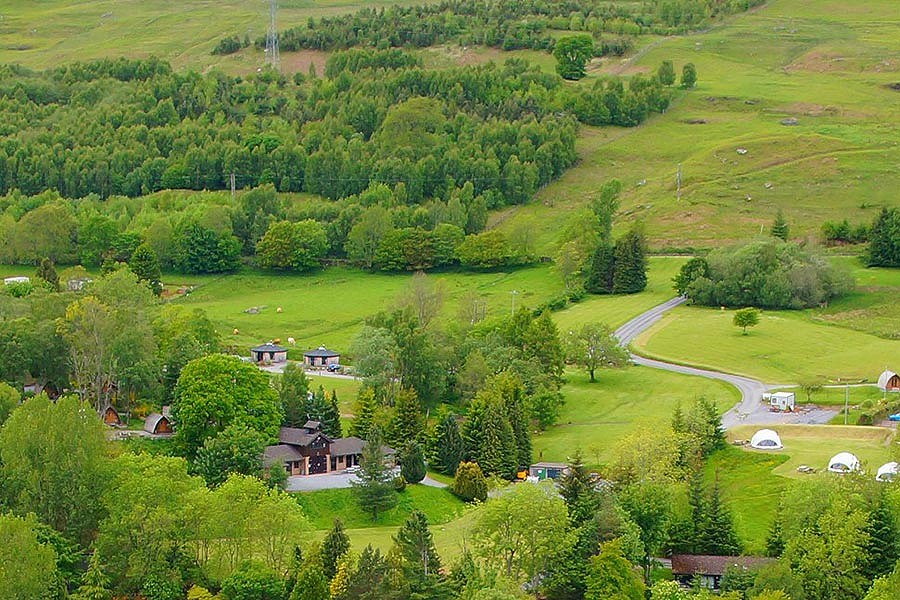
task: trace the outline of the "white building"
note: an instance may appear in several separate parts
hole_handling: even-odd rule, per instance
[[[19,283],[30,283],[30,278],[26,276],[13,276],[4,278],[4,284],[9,285]]]
[[[763,400],[769,403],[770,408],[774,410],[785,411],[793,411],[795,407],[795,394],[792,392],[777,392],[763,395]]]

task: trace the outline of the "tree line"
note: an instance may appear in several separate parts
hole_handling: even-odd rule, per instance
[[[280,49],[291,51],[305,49],[333,51],[355,47],[386,48],[427,47],[452,42],[462,45],[481,45],[505,50],[530,49],[553,51],[556,41],[553,31],[587,32],[601,41],[597,46],[599,54],[622,53],[632,45],[629,37],[645,33],[668,35],[685,32],[705,26],[711,20],[761,4],[758,0],[657,0],[629,5],[614,4],[597,0],[569,0],[565,2],[496,0],[487,2],[472,0],[444,0],[434,4],[359,10],[355,13],[317,19],[310,17],[305,24],[282,31],[279,35]],[[259,37],[255,43],[258,48],[265,48],[265,37]],[[619,36],[607,38],[604,34]]]

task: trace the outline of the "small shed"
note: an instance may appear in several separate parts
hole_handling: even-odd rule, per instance
[[[885,392],[896,392],[900,391],[900,375],[890,370],[886,369],[879,377],[877,385],[879,389]]]
[[[793,412],[795,405],[795,394],[792,392],[778,392],[764,395],[764,399],[768,401],[770,408],[774,410]]]
[[[4,278],[4,285],[10,285],[20,283],[30,283],[30,278],[26,276],[12,276]]]
[[[750,444],[752,448],[766,450],[775,450],[783,448],[783,445],[777,432],[770,429],[763,429],[758,431],[752,436]]]
[[[145,432],[155,435],[171,435],[173,431],[172,423],[169,417],[159,413],[151,413],[146,417],[143,428]]]
[[[264,344],[251,349],[251,356],[254,362],[261,363],[277,363],[286,362],[287,358],[287,349],[277,345],[270,341]]]
[[[888,462],[879,468],[876,475],[876,480],[880,482],[892,482],[896,477],[898,473],[898,462]]]
[[[101,415],[102,418],[105,424],[112,426],[118,426],[123,424],[119,414],[117,410],[110,405],[105,408]]]
[[[860,463],[858,458],[850,452],[841,452],[831,458],[828,464],[828,471],[842,474],[845,473],[860,471]]]
[[[310,367],[325,367],[333,364],[337,365],[340,364],[340,353],[327,349],[324,345],[315,349],[304,352],[304,364]]]
[[[93,282],[92,278],[86,277],[78,277],[67,280],[66,284],[66,288],[68,291],[77,292],[84,290],[85,287]]]
[[[539,462],[530,466],[529,471],[529,476],[539,480],[552,479],[557,479],[568,472],[568,466],[566,463],[546,462]]]

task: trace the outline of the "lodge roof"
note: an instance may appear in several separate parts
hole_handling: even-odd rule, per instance
[[[160,422],[165,418],[168,422],[170,418],[165,415],[158,413],[151,413],[145,418],[143,430],[149,433],[155,433],[158,426]]]
[[[340,353],[332,350],[328,350],[325,346],[321,346],[316,349],[310,350],[303,353],[304,357],[320,357],[324,358],[339,357]]]
[[[281,427],[279,434],[279,441],[283,444],[289,444],[293,446],[307,446],[320,436],[331,442],[332,440],[318,429],[311,432],[305,428],[301,428]]]
[[[734,566],[749,569],[760,567],[773,562],[773,559],[755,556],[734,556],[700,555],[677,554],[672,556],[672,575],[701,575],[718,576],[723,575],[728,568]]]
[[[271,342],[266,343],[261,345],[250,349],[253,352],[287,352],[287,349],[277,345]]]

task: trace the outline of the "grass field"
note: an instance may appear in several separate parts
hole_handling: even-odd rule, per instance
[[[220,329],[229,344],[244,350],[265,340],[295,338],[297,345],[290,353],[291,358],[300,359],[303,349],[324,345],[345,352],[367,316],[390,307],[408,286],[411,274],[374,274],[348,268],[331,268],[309,275],[278,275],[249,271],[217,278],[197,279],[196,290],[181,302],[203,308]],[[551,267],[543,265],[505,272],[475,273],[438,273],[428,276],[443,285],[445,299],[442,317],[449,319],[457,315],[460,302],[471,292],[484,302],[488,316],[510,310],[513,297],[518,305],[535,306],[563,290],[562,281]],[[261,308],[257,315],[244,312],[251,307]],[[195,283],[194,279],[185,276],[184,283]],[[239,335],[232,335],[233,328],[239,330]]]
[[[726,410],[739,400],[738,392],[732,387],[720,382],[655,370],[644,367],[634,366],[624,369],[598,371],[598,382],[591,384],[586,374],[574,371],[567,372],[568,383],[562,388],[566,401],[557,425],[533,437],[535,460],[564,461],[577,449],[581,449],[586,464],[593,468],[600,467],[611,459],[619,441],[637,428],[662,423],[669,424],[675,406],[679,404],[687,408],[694,399],[703,396],[715,400],[720,410]]]
[[[847,3],[835,1],[772,0],[763,8],[735,18],[701,35],[660,39],[632,64],[610,59],[610,71],[629,73],[651,71],[664,59],[674,60],[677,70],[688,61],[696,64],[699,76],[697,89],[679,95],[670,110],[633,129],[586,129],[579,139],[581,163],[538,194],[532,205],[512,208],[496,219],[513,228],[518,218],[536,218],[541,225],[539,244],[552,245],[567,218],[573,218],[606,180],[615,176],[625,183],[619,231],[635,220],[643,220],[654,247],[705,247],[749,237],[770,224],[779,208],[783,210],[795,238],[817,237],[823,219],[871,221],[880,205],[898,205],[900,200],[892,191],[900,182],[900,134],[900,93],[887,86],[900,80],[896,58],[900,51],[900,21],[884,17],[897,11],[894,0]],[[676,173],[680,164],[683,178],[682,198],[676,199]],[[782,119],[797,118],[797,126],[781,125]]]
[[[824,325],[811,320],[808,313],[800,311],[764,311],[759,324],[744,335],[732,324],[733,312],[701,307],[683,306],[675,309],[635,341],[635,346],[645,354],[720,370],[748,375],[772,383],[797,383],[812,379],[823,382],[854,381],[875,381],[887,362],[900,355],[900,340],[889,340],[841,327]]]
[[[298,493],[294,494],[315,529],[331,529],[335,516],[339,515],[346,528],[361,528],[375,526],[384,527],[401,525],[415,508],[423,511],[431,524],[441,524],[449,522],[462,514],[465,504],[445,489],[418,485],[408,485],[404,491],[398,494],[399,502],[397,506],[379,517],[378,521],[373,521],[370,515],[362,512],[353,496],[353,490],[348,488]]]
[[[813,319],[824,323],[833,324],[891,339],[900,339],[900,304],[897,300],[900,296],[900,269],[864,268],[858,260],[848,257],[834,257],[833,261],[848,268],[856,279],[857,285],[856,289],[846,296],[830,303],[828,307],[811,311]]]

